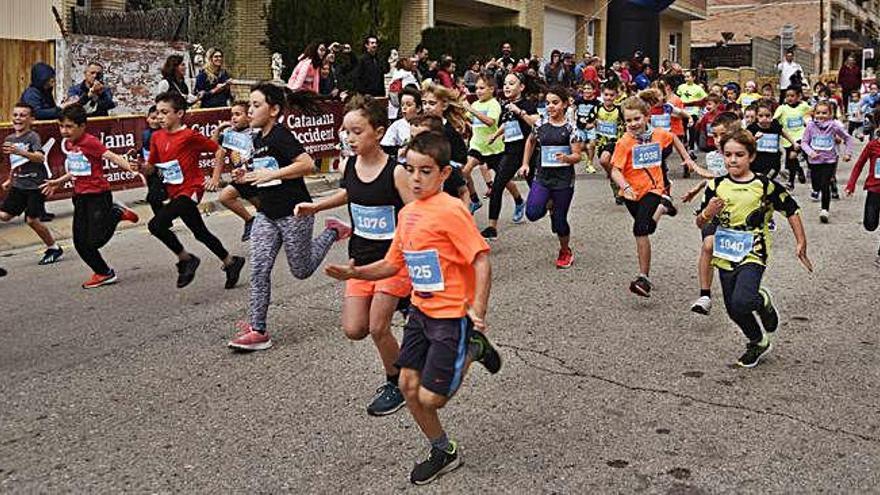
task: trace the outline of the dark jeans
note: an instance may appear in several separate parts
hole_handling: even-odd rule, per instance
[[[101,255],[99,249],[106,245],[112,237],[120,220],[121,210],[113,206],[112,194],[109,190],[101,193],[74,195],[73,200],[74,207],[73,230],[73,241],[75,249],[83,261],[97,274],[107,275],[112,271]]]
[[[821,208],[827,211],[830,207],[831,197],[831,185],[833,176],[838,164],[836,163],[813,164],[809,164],[811,175],[811,180],[812,190],[820,192],[821,198]]]
[[[173,252],[178,255],[183,252],[184,248],[177,237],[170,229],[174,219],[180,218],[194,235],[196,239],[204,245],[221,260],[225,260],[229,254],[220,241],[208,230],[198,209],[196,202],[185,196],[180,196],[175,198],[161,208],[148,224],[149,231],[169,248]]]
[[[553,209],[551,215],[551,226],[552,232],[556,233],[559,237],[565,237],[570,235],[570,226],[567,220],[567,217],[574,194],[574,187],[570,187],[557,189],[550,189],[543,185],[538,181],[533,182],[528,195],[526,210],[526,215],[529,220],[533,222],[543,218],[547,211],[547,207],[548,201],[553,200]]]
[[[718,270],[727,312],[732,321],[738,325],[746,337],[752,342],[759,341],[763,338],[762,329],[754,313],[763,307],[763,299],[758,291],[760,286],[765,267],[755,263],[745,263],[731,271],[725,270]]]

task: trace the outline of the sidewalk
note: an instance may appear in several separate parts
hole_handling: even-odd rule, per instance
[[[23,215],[8,223],[0,223],[0,252],[33,246],[42,244],[34,232],[26,224]],[[62,241],[72,238],[73,205],[71,199],[46,202],[46,210],[57,215],[52,222],[45,223],[57,241]],[[145,225],[153,215],[149,205],[142,202],[146,194],[146,188],[139,188],[113,192],[114,201],[124,204],[134,210],[142,220],[136,224],[121,222],[118,228],[122,230]],[[311,194],[318,194],[338,188],[340,177],[339,173],[325,173],[310,176],[306,178],[306,184]],[[206,192],[199,206],[203,214],[208,214],[225,208],[218,201],[219,192]]]

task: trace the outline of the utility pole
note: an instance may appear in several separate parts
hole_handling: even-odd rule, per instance
[[[820,77],[824,70],[824,62],[825,40],[825,11],[824,6],[825,0],[819,0],[820,12],[819,46],[819,73]]]

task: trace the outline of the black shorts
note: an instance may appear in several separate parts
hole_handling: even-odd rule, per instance
[[[616,146],[616,141],[612,142],[609,142],[603,145],[599,148],[599,156],[601,157],[602,154],[606,152],[613,156]]]
[[[637,201],[625,200],[625,204],[629,212],[634,219],[633,230],[634,236],[638,237],[651,235],[655,232],[657,224],[653,218],[654,215],[661,202],[661,196],[654,193],[649,193],[644,195],[641,199]]]
[[[38,219],[44,215],[45,211],[45,198],[39,189],[23,189],[12,187],[0,208],[4,212],[14,217],[18,216],[25,212],[25,217]]]
[[[459,193],[460,188],[466,186],[466,183],[460,168],[453,167],[450,175],[444,182],[443,187],[443,191],[456,198],[460,198]]]
[[[704,225],[701,230],[701,236],[704,240],[710,236],[714,236],[717,230],[718,225],[712,222],[709,222]]]
[[[500,153],[492,155],[483,155],[480,151],[473,149],[468,149],[468,156],[477,159],[478,163],[482,164],[486,164],[489,168],[493,170],[497,170],[503,156],[503,153]]]
[[[464,375],[469,340],[473,333],[473,323],[468,317],[439,319],[429,317],[416,307],[411,305],[405,327],[398,360],[396,364],[398,368],[412,369],[420,372],[422,387],[445,397],[451,397],[460,386]]]
[[[258,196],[259,191],[257,187],[251,184],[232,182],[231,184],[236,190],[239,193],[240,197],[250,200],[250,199]]]

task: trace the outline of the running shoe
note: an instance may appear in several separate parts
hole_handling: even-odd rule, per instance
[[[830,214],[828,210],[822,209],[819,214],[819,218],[821,223],[826,224],[830,223],[829,222]]]
[[[5,277],[8,273],[6,269],[2,268],[0,268],[0,277]]]
[[[840,198],[839,191],[833,190],[832,189],[831,195],[831,199],[834,200],[840,200]]]
[[[115,272],[111,269],[110,273],[106,275],[93,274],[91,278],[81,285],[83,289],[92,289],[107,285],[116,283],[117,279]]]
[[[688,153],[689,156],[692,161],[696,162],[697,160],[697,155],[695,151],[691,150]],[[690,171],[687,169],[686,169],[686,170]]]
[[[638,276],[630,285],[630,291],[637,295],[644,297],[649,297],[652,289],[652,284],[647,278],[643,276]]]
[[[797,177],[798,181],[802,184],[806,184],[806,177],[805,173],[802,169],[797,172]]]
[[[573,252],[569,249],[560,249],[558,256],[556,260],[556,267],[559,269],[566,269],[571,267],[573,263],[574,259]]]
[[[245,242],[249,241],[251,235],[254,219],[253,217],[246,221],[245,221],[243,233],[241,237],[241,242]]]
[[[451,472],[461,465],[461,460],[457,448],[457,443],[451,440],[449,447],[446,451],[436,448],[432,448],[428,457],[425,461],[417,464],[413,469],[410,476],[410,480],[413,484],[420,485],[425,485],[431,482],[441,475]]]
[[[472,359],[480,363],[492,374],[498,373],[502,366],[502,360],[500,355],[485,335],[480,331],[473,328],[470,343],[477,345],[480,349],[476,356],[472,356]]]
[[[51,264],[57,262],[61,260],[63,256],[63,250],[60,246],[54,249],[52,248],[46,249],[42,258],[38,263],[40,265],[44,265]]]
[[[139,217],[134,211],[119,203],[113,203],[113,208],[119,211],[119,221],[127,221],[132,223],[136,223],[139,221]]]
[[[232,261],[228,266],[223,267],[223,271],[226,273],[225,289],[231,289],[235,287],[239,280],[241,271],[245,264],[245,258],[238,256],[233,256]]]
[[[486,227],[481,233],[481,234],[485,240],[489,241],[498,239],[498,233],[496,228],[492,227]]]
[[[526,205],[524,201],[520,203],[515,205],[514,213],[512,219],[513,223],[518,224],[524,222],[525,210]]]
[[[763,305],[757,312],[765,332],[769,337],[776,337],[776,332],[779,326],[779,314],[773,303],[770,291],[762,287],[758,289],[763,301]]]
[[[811,191],[810,196],[811,201],[814,202],[819,202],[820,200],[820,195],[819,191]]]
[[[372,401],[367,408],[367,414],[378,417],[392,414],[402,408],[405,404],[405,400],[398,386],[391,382],[387,382],[376,390],[376,393]]]
[[[341,241],[351,236],[352,230],[351,226],[340,219],[336,217],[330,216],[325,221],[325,229],[335,230],[337,234],[337,241]]]
[[[44,223],[49,222],[51,222],[56,216],[56,214],[47,212],[44,212],[40,217],[40,221]]]
[[[250,351],[265,350],[272,347],[272,342],[268,332],[258,332],[247,324],[247,331],[240,332],[227,344],[230,348],[243,351]]]
[[[674,205],[671,197],[667,195],[663,195],[661,198],[660,203],[662,205],[666,208],[666,215],[670,217],[675,217],[678,213],[677,209]]]
[[[474,215],[477,210],[478,210],[483,206],[482,202],[478,201],[471,201],[469,207],[469,208],[471,215]]]
[[[708,296],[700,296],[692,305],[690,309],[692,312],[697,313],[703,315],[709,315],[711,310],[712,304],[712,299]]]
[[[746,368],[753,368],[759,363],[760,359],[772,349],[772,343],[767,339],[762,339],[762,342],[751,342],[747,344],[746,351],[737,361],[737,365]]]
[[[190,259],[183,261],[179,261],[177,264],[178,271],[177,288],[184,288],[192,282],[195,276],[196,271],[200,264],[200,260],[197,256],[190,254]]]

